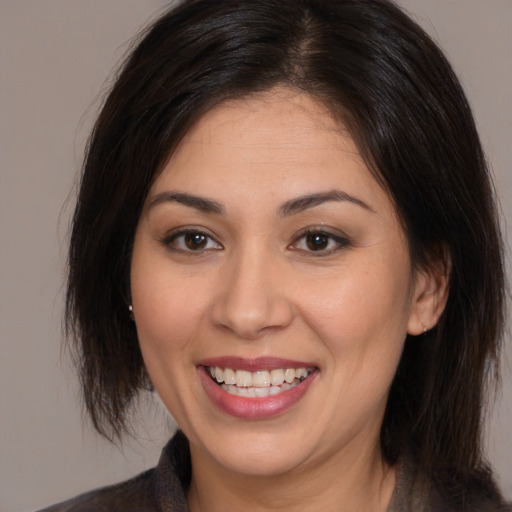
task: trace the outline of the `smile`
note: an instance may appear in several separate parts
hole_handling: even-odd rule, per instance
[[[223,390],[232,395],[243,397],[256,398],[277,395],[285,391],[292,389],[306,379],[314,369],[302,368],[286,368],[269,370],[250,371],[237,369],[225,368],[217,366],[211,366],[207,368],[212,378]]]
[[[223,356],[200,361],[196,368],[204,390],[211,403],[220,411],[230,416],[246,420],[260,420],[273,418],[292,410],[318,379],[320,369],[315,365],[309,362],[271,357],[263,357],[251,359],[231,356]]]

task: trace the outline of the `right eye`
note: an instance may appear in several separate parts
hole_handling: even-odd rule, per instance
[[[203,232],[195,230],[184,230],[172,234],[164,239],[164,244],[172,249],[185,252],[197,252],[223,249],[224,248],[209,235]]]

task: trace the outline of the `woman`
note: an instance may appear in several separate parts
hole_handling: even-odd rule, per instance
[[[126,411],[141,389],[154,388],[181,429],[164,450],[158,467],[128,482],[88,494],[47,510],[209,510],[330,510],[415,511],[506,510],[481,450],[481,412],[487,380],[497,361],[504,317],[504,281],[501,245],[491,185],[470,109],[458,82],[445,58],[424,32],[388,0],[195,0],[184,2],[155,22],[132,52],[107,99],[90,140],[74,221],[70,248],[67,321],[79,351],[85,403],[97,430],[111,439],[127,430]]]

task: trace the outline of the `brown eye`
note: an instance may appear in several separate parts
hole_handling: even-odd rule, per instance
[[[334,254],[338,251],[350,245],[349,240],[343,236],[321,230],[309,230],[296,239],[294,243],[290,247],[291,249],[317,256],[328,256]]]
[[[306,235],[305,243],[309,250],[314,251],[318,251],[325,250],[329,245],[330,237],[324,234],[320,233],[314,233]]]
[[[162,241],[169,249],[184,252],[198,252],[216,250],[221,250],[224,248],[205,232],[192,230],[184,230],[173,234]]]
[[[203,249],[207,246],[208,242],[208,238],[205,234],[199,233],[189,233],[184,236],[184,243],[188,249],[192,250],[196,250]]]

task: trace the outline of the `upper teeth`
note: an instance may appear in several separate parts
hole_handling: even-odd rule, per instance
[[[290,384],[296,379],[302,379],[307,377],[311,370],[304,368],[299,368],[275,369],[270,371],[264,370],[253,372],[242,370],[234,370],[229,368],[213,367],[209,367],[210,375],[219,383],[224,383],[230,385],[235,385],[239,387],[251,387],[260,388],[272,386],[280,386],[286,383]]]

